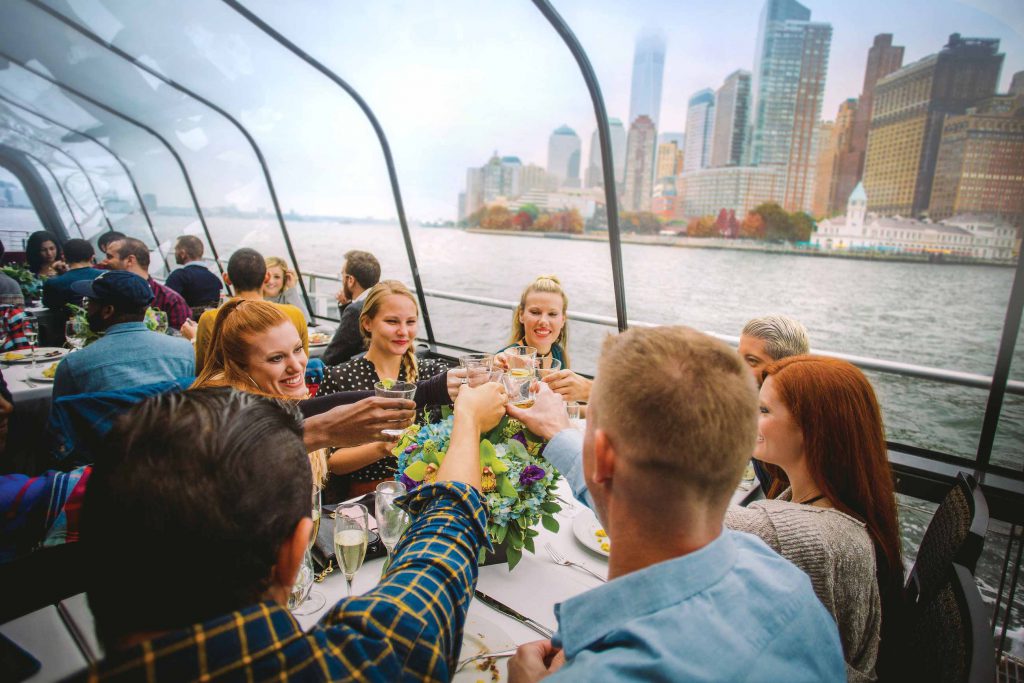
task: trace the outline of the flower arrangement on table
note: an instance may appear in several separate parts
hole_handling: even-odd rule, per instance
[[[73,318],[79,321],[83,325],[82,329],[86,330],[83,346],[87,346],[95,341],[101,336],[93,331],[89,325],[85,308],[71,303],[64,304],[69,312],[69,318]],[[167,326],[167,314],[163,311],[151,307],[147,307],[143,321],[150,331],[157,331],[166,330]]]
[[[480,442],[480,452],[482,489],[488,511],[487,531],[493,545],[505,545],[510,572],[521,559],[523,550],[535,553],[534,539],[539,533],[534,527],[539,521],[548,531],[557,532],[560,526],[554,516],[561,508],[556,501],[554,492],[559,473],[539,457],[544,441],[532,434],[518,421],[505,416]],[[398,458],[398,478],[410,491],[425,483],[432,483],[449,446],[454,418],[450,408],[444,408],[441,422],[411,426],[403,435],[393,452]],[[481,549],[479,561],[483,562],[486,551]]]

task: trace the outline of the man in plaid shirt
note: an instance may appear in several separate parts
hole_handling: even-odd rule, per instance
[[[341,601],[305,634],[285,605],[310,537],[310,468],[302,440],[301,416],[295,406],[226,389],[207,389],[154,397],[136,407],[112,430],[106,455],[96,462],[84,504],[81,536],[87,558],[88,598],[107,657],[78,678],[121,681],[266,680],[449,680],[458,658],[466,614],[477,576],[476,552],[487,542],[480,484],[479,435],[496,423],[504,411],[504,391],[495,383],[459,391],[451,443],[435,484],[422,486],[403,500],[414,520],[396,549],[391,566],[375,590]],[[368,438],[353,427],[352,442]]]
[[[177,331],[191,315],[191,310],[182,296],[175,291],[157,282],[149,276],[150,254],[149,249],[141,240],[127,237],[109,243],[106,248],[107,259],[103,262],[112,270],[127,270],[147,280],[154,295],[151,306],[165,312],[168,317],[168,325]]]

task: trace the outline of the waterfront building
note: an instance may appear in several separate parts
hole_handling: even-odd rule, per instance
[[[524,206],[530,204],[545,212],[555,212],[576,209],[585,220],[592,217],[598,204],[604,204],[604,195],[599,189],[563,188],[556,191],[532,190],[516,198],[502,203],[512,212],[517,212]]]
[[[827,189],[823,187],[819,188],[824,194],[824,207],[818,215],[836,215],[842,212],[853,189],[860,180],[863,155],[855,146],[856,122],[860,112],[860,99],[850,98],[840,104],[832,134],[828,143],[834,156]]]
[[[687,113],[683,172],[687,172],[708,167],[710,163],[712,134],[715,118],[715,96],[713,91],[709,89],[702,89],[689,98]]]
[[[655,171],[655,180],[666,178],[673,178],[681,172],[684,158],[684,154],[679,143],[674,139],[659,142],[657,152]],[[662,137],[663,136],[659,136],[659,141]]]
[[[1009,90],[1009,94],[1014,95],[1024,95],[1024,71],[1019,71],[1013,74]]]
[[[710,167],[737,166],[743,163],[747,142],[749,119],[751,72],[744,70],[737,70],[727,76],[723,84],[715,93],[715,114],[713,126]]]
[[[937,158],[928,215],[933,220],[941,220],[957,214],[978,214],[1002,219],[1018,227],[1024,226],[1024,95],[1004,95],[987,99],[968,109],[966,114],[948,117],[944,124]]]
[[[737,216],[744,216],[751,210],[762,203],[776,201],[784,180],[781,169],[774,167],[735,166],[703,169],[684,173],[680,176],[677,191],[677,219],[688,220],[705,216],[717,216],[722,209],[734,211]]]
[[[519,184],[521,193],[525,193],[533,190],[542,190],[549,191],[557,189],[558,184],[556,179],[552,178],[547,172],[545,168],[535,164],[529,164],[520,168],[519,175],[520,179]]]
[[[929,208],[935,167],[945,119],[951,115],[960,115],[979,101],[995,94],[1004,55],[999,52],[999,39],[965,38],[953,33],[941,51],[903,67],[878,81],[869,131],[864,174],[864,185],[871,200],[871,210],[882,215],[920,216]]]
[[[815,217],[822,217],[827,214],[830,189],[834,180],[834,176],[837,157],[837,133],[839,126],[838,122],[824,121],[819,123],[815,145],[817,151],[816,158],[815,183],[813,199],[810,214]]]
[[[549,175],[556,179],[559,185],[563,185],[567,187],[580,187],[579,171],[581,152],[581,142],[574,130],[565,124],[552,132],[549,138],[547,170]]]
[[[620,191],[624,180],[625,170],[626,132],[620,118],[609,118],[609,129],[615,179],[616,184]],[[603,175],[601,153],[598,132],[595,128],[591,136],[588,166],[585,175],[585,188],[603,187]]]
[[[666,221],[675,220],[677,213],[677,192],[676,177],[672,176],[668,177],[662,177],[655,181],[651,205],[651,212]]]
[[[820,118],[832,32],[831,24],[810,21],[811,11],[795,0],[767,0],[762,9],[755,52],[755,64],[751,85],[751,115],[750,164],[756,166],[773,166],[782,170],[784,182],[777,200],[788,211],[809,210],[813,194],[815,164],[814,145],[817,124]]]
[[[664,38],[659,32],[646,28],[636,39],[631,85],[629,123],[630,128],[639,116],[647,116],[657,129],[659,119],[666,45]]]
[[[652,120],[643,114],[631,124],[627,140],[625,176],[622,203],[623,211],[648,211],[650,207],[655,156],[656,129]]]
[[[481,168],[467,168],[466,187],[462,201],[462,213],[460,213],[460,220],[464,220],[484,206],[483,183],[483,173]]]
[[[821,221],[811,239],[811,244],[825,251],[875,251],[889,253],[947,255],[1005,262],[1011,259],[1016,230],[1006,223],[978,216],[962,215],[943,222],[933,222],[898,216],[882,216],[868,212],[869,200],[863,183],[856,186],[849,199],[846,215]]]
[[[861,94],[854,102],[854,114],[852,128],[848,142],[840,147],[829,200],[828,213],[832,215],[842,212],[853,189],[863,179],[868,133],[874,104],[875,90],[878,80],[899,69],[902,65],[905,47],[892,45],[893,34],[877,34],[868,52]]]

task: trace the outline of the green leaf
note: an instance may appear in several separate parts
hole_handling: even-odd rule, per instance
[[[542,524],[544,528],[553,533],[557,533],[560,527],[558,522],[553,516],[547,515],[542,516]]]
[[[530,528],[526,530],[526,534],[527,536],[532,538],[533,537],[539,536],[539,532],[536,529]]]
[[[484,439],[491,442],[497,442],[502,440],[503,431],[510,418],[506,415],[501,418],[496,426],[484,435]]]
[[[524,541],[522,536],[518,534],[513,534],[507,537],[507,541],[509,548],[514,548],[517,550],[522,549]]]
[[[447,405],[443,405],[441,408],[441,419],[445,420],[450,417],[453,413],[453,408]]]
[[[543,502],[540,507],[542,511],[548,513],[553,514],[558,512],[562,509],[560,505],[556,503],[552,502]]]
[[[508,440],[506,445],[513,456],[521,460],[529,461],[530,457],[525,447],[522,443],[515,439]]]
[[[485,561],[487,553],[487,549],[483,546],[478,553],[478,565],[481,565]]]
[[[404,474],[411,479],[415,481],[423,481],[426,475],[427,463],[423,461],[418,461],[408,466],[404,471]]]
[[[521,551],[510,546],[507,549],[506,553],[508,561],[510,572],[518,564],[522,557],[522,553]]]
[[[531,553],[535,553],[535,548],[533,539],[528,535],[523,540],[523,547]]]
[[[440,466],[440,461],[438,460],[437,453],[431,449],[424,449],[422,456],[422,462],[436,465]]]
[[[502,526],[497,528],[493,541],[496,544],[501,544],[505,540],[508,530],[508,526]]]
[[[496,481],[498,490],[503,496],[515,499],[519,498],[519,493],[509,479],[506,474],[498,474]]]

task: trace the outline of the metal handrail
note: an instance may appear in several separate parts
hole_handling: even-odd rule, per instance
[[[991,389],[993,378],[985,375],[912,364],[826,350],[814,349],[814,354],[847,361],[861,369],[987,390]],[[427,297],[514,311],[518,306],[517,302],[424,288],[423,294]],[[566,314],[569,319],[618,329],[618,318],[568,310]],[[1006,384],[1006,392],[1015,395],[1024,395],[1024,381],[1010,380]],[[739,337],[708,331],[704,333],[735,346],[739,344]],[[340,283],[340,279],[335,275],[306,271],[306,276]],[[654,327],[664,324],[637,320],[628,320],[629,326]]]

